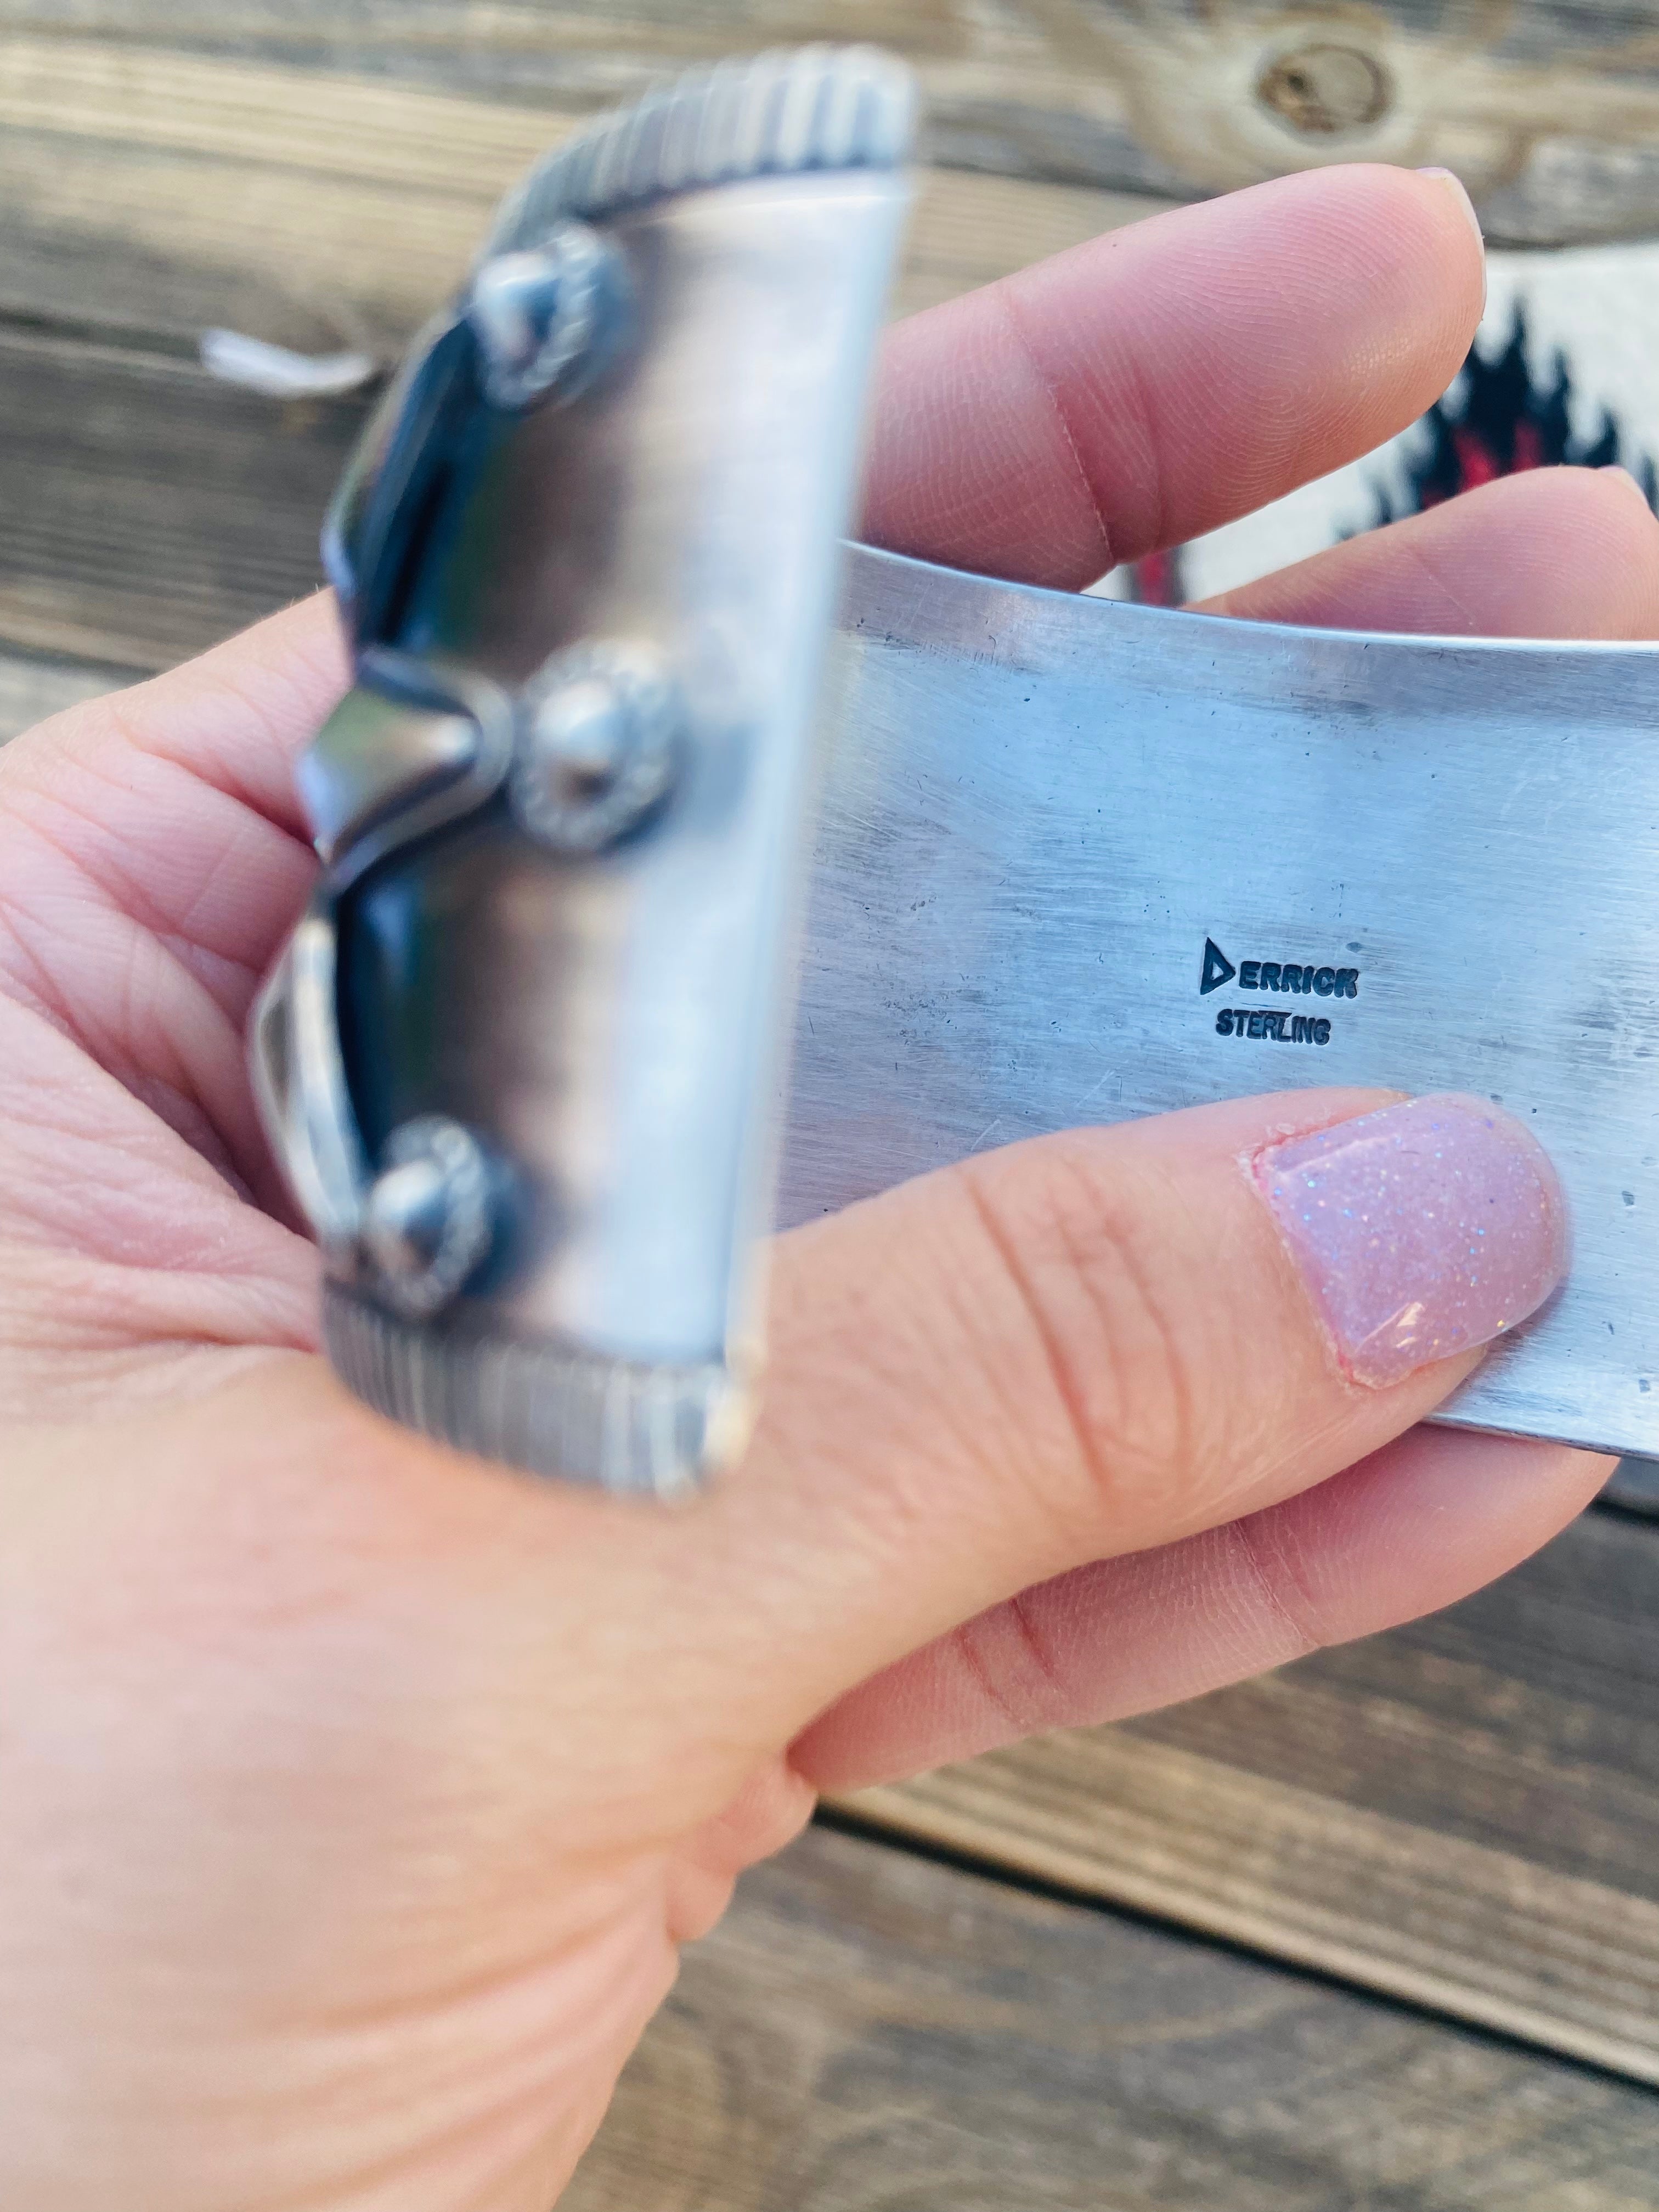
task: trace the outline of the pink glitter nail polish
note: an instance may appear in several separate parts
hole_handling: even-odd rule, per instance
[[[1383,1388],[1425,1364],[1489,1342],[1533,1313],[1560,1280],[1567,1261],[1565,1204],[1555,1171],[1542,1147],[1515,1118],[1472,1096],[1441,1095],[1418,1098],[1264,1149],[1249,1168],[1309,1287],[1346,1372],[1358,1382]]]

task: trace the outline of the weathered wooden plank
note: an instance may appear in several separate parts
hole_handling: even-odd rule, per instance
[[[1054,1736],[848,1802],[880,1827],[1146,1911],[1659,2082],[1659,1529],[1612,1515],[1589,1515],[1521,1571],[1445,1614],[1131,1724]]]
[[[8,520],[0,544],[0,643],[38,653],[82,656],[144,669],[168,665],[311,587],[319,580],[317,522],[362,416],[360,404],[286,410],[214,382],[192,362],[0,329],[0,419],[15,427],[0,443],[0,509]]]
[[[163,666],[312,586],[319,578],[315,535],[330,489],[363,415],[361,400],[286,408],[215,384],[193,359],[200,328],[221,323],[310,349],[361,344],[390,356],[454,283],[497,196],[569,118],[275,67],[15,38],[0,51],[0,410],[23,430],[0,445],[0,496],[10,521],[0,556],[0,643]],[[925,179],[900,305],[938,300],[1113,225],[1142,204],[995,177],[937,173]]]
[[[1525,244],[1649,234],[1659,217],[1659,9],[1651,0],[1602,7],[1592,0],[1395,0],[1361,10],[1332,1],[1287,12],[1237,0],[1000,0],[995,7],[939,0],[568,0],[553,9],[526,0],[180,0],[164,8],[123,0],[6,0],[0,21],[38,33],[71,30],[148,49],[260,57],[582,109],[632,94],[657,72],[762,45],[818,38],[880,39],[915,62],[928,94],[939,157],[951,165],[1104,187],[1193,196],[1336,158],[1449,163],[1472,185],[1493,236]]]
[[[201,328],[220,323],[309,350],[360,345],[392,354],[457,282],[500,194],[575,123],[570,115],[283,68],[78,40],[0,38],[0,314],[192,347]],[[924,178],[899,304],[908,308],[948,295],[1149,210],[1159,203],[985,175],[936,172]]]
[[[567,2212],[1653,2212],[1659,2101],[1653,2094],[1155,1928],[1053,1900],[821,1828],[745,1881],[722,1929],[689,1954],[678,1988],[626,2073],[612,2113],[562,2203]]]

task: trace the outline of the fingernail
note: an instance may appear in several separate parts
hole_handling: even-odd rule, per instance
[[[1450,170],[1443,167],[1431,166],[1420,168],[1416,173],[1443,184],[1454,197],[1481,251],[1483,279],[1483,312],[1486,295],[1486,283],[1485,241],[1480,220],[1469,195],[1459,178]]]
[[[1469,195],[1459,178],[1450,170],[1443,167],[1431,166],[1419,168],[1417,174],[1443,183],[1454,196],[1469,227],[1484,250],[1485,240],[1480,220]]]
[[[1515,1118],[1474,1097],[1443,1094],[1415,1099],[1267,1148],[1250,1163],[1255,1179],[1308,1286],[1346,1372],[1358,1382],[1382,1388],[1435,1361],[1489,1343],[1535,1311],[1562,1278],[1567,1261],[1567,1212],[1557,1175],[1544,1149]]]
[[[1651,511],[1647,494],[1630,471],[1620,465],[1613,464],[1599,467],[1596,474],[1621,482],[1644,507]]]

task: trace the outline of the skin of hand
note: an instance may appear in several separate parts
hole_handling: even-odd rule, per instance
[[[1478,1360],[1475,1346],[1367,1381],[1313,1289],[1243,1159],[1386,1104],[1379,1094],[1304,1091],[1030,1144],[948,1170],[779,1240],[766,1410],[746,1461],[696,1506],[669,1513],[526,1480],[403,1434],[349,1401],[315,1352],[318,1270],[261,1146],[243,1067],[247,1005],[313,876],[290,769],[344,680],[332,609],[301,605],[176,673],[62,715],[0,753],[0,2198],[52,2212],[546,2212],[603,2114],[620,2066],[741,1869],[797,1832],[816,1792],[915,1770],[1037,1729],[1097,1721],[1182,1697],[1443,1604],[1510,1566],[1584,1504],[1604,1468],[1569,1451],[1416,1426]],[[1416,417],[1455,375],[1482,308],[1481,249],[1458,191],[1439,176],[1351,167],[1293,178],[1111,234],[893,331],[880,377],[867,530],[906,550],[1063,587],[1219,524],[1370,447]],[[1231,596],[1234,614],[1446,631],[1648,638],[1659,624],[1659,525],[1619,473],[1553,471],[1502,482]]]

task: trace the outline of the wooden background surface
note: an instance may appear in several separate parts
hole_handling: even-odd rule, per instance
[[[1358,158],[1455,166],[1477,195],[1493,238],[1532,244],[1648,233],[1659,196],[1659,8],[1650,0],[1316,0],[1288,7],[1235,0],[7,0],[3,20],[35,34],[71,33],[145,52],[185,51],[580,111],[635,92],[650,74],[741,48],[815,38],[878,40],[903,52],[923,74],[938,157],[950,166],[1089,186],[1193,196],[1324,160]]]
[[[693,1953],[568,2202],[582,2212],[1631,2212],[1659,2207],[1659,1522],[1603,1506],[1501,1586],[1439,1618],[1139,1723],[1048,1740],[847,1804],[744,1887],[726,1925]],[[935,104],[937,154],[903,285],[906,305],[926,303],[1145,210],[1147,190],[1180,196],[1335,153],[1455,158],[1511,236],[1581,236],[1651,228],[1659,9],[1359,8],[1255,15],[1063,0],[768,0],[543,6],[415,0],[177,0],[168,6],[0,4],[0,731],[181,656],[315,583],[317,517],[363,410],[358,400],[283,407],[217,385],[197,364],[198,331],[221,323],[303,347],[394,349],[452,280],[498,190],[569,121],[663,63],[805,35],[884,36],[920,61]],[[1296,131],[1259,113],[1197,131],[1211,94],[1246,107],[1265,70],[1323,40],[1385,64],[1391,108],[1355,133]],[[1274,95],[1305,105],[1354,82],[1339,62]]]

